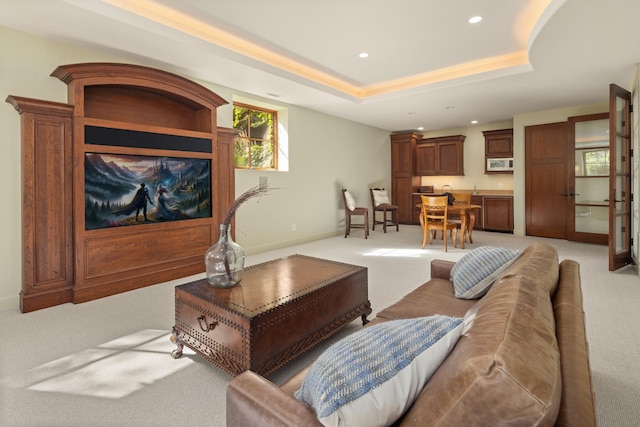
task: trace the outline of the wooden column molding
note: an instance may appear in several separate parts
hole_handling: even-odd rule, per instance
[[[7,100],[21,115],[22,189],[22,289],[20,293],[21,311],[27,312],[71,301],[73,284],[72,197],[73,193],[71,169],[72,165],[72,128],[73,106],[45,101],[13,96],[9,96]]]

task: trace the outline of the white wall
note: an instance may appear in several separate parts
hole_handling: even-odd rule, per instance
[[[259,200],[254,199],[241,206],[236,215],[236,238],[249,254],[343,233],[344,217],[340,188],[349,187],[361,205],[369,206],[368,189],[371,185],[390,187],[390,151],[389,132],[292,106],[285,106],[288,110],[290,159],[288,172],[236,171],[236,195],[257,184],[260,176],[267,176],[270,185],[280,188]],[[13,95],[67,103],[66,85],[50,75],[58,65],[87,62],[116,62],[137,63],[130,59],[55,42],[0,27],[0,96]],[[0,110],[0,137],[3,154],[0,158],[0,180],[4,187],[0,220],[3,225],[0,243],[0,310],[18,310],[21,285],[21,198],[20,116],[7,102]],[[218,125],[232,128],[232,109],[231,104],[218,108]],[[231,103],[237,91],[210,83],[198,81]],[[169,65],[163,66],[156,63],[138,63],[176,73]],[[292,231],[292,224],[296,224],[296,231]]]

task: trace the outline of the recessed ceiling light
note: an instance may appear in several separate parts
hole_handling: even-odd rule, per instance
[[[407,114],[411,115],[415,115],[417,113],[415,112],[410,112]]]
[[[418,127],[417,129],[421,131],[424,130],[424,127],[422,126]]]
[[[358,56],[361,58],[366,58],[370,55],[368,53],[364,52],[360,53]]]
[[[281,96],[278,94],[272,93],[270,92],[266,94],[269,96],[274,97],[276,97],[277,98]]]
[[[467,21],[472,24],[478,23],[484,19],[480,16],[474,16]]]
[[[450,110],[455,108],[454,106],[450,105],[451,106],[446,106],[445,109]]]
[[[478,120],[473,120],[472,119],[471,124],[477,124],[478,122]]]

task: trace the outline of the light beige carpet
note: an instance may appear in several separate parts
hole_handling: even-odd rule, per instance
[[[0,312],[0,426],[140,426],[225,426],[225,386],[230,377],[186,349],[183,357],[175,361],[169,355],[175,346],[168,340],[174,321],[174,285],[204,277],[199,275],[77,305],[67,304],[26,314],[10,311]],[[467,246],[467,250],[484,245],[523,248],[535,240],[548,242],[558,249],[560,259],[569,258],[580,261],[593,375],[600,426],[640,426],[640,333],[639,328],[640,280],[631,267],[610,274],[607,268],[607,247],[573,243],[561,240],[518,237],[500,233],[474,232],[475,243]],[[453,248],[444,254],[441,240],[421,250],[421,234],[418,226],[400,226],[400,232],[375,230],[366,241],[358,229],[348,239],[340,236],[248,257],[247,265],[297,253],[326,258],[368,267],[370,297],[374,311],[372,315],[429,278],[429,261],[435,257],[456,261],[467,251]],[[271,380],[279,384],[337,339],[359,328],[359,321],[355,321],[346,330],[272,375]]]

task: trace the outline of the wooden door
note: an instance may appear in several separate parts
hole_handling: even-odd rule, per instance
[[[609,127],[610,149],[610,163],[609,222],[609,271],[616,270],[632,262],[631,257],[631,171],[631,93],[613,84],[610,87]]]
[[[567,190],[567,122],[562,122],[525,127],[525,201],[526,235],[566,239]]]

